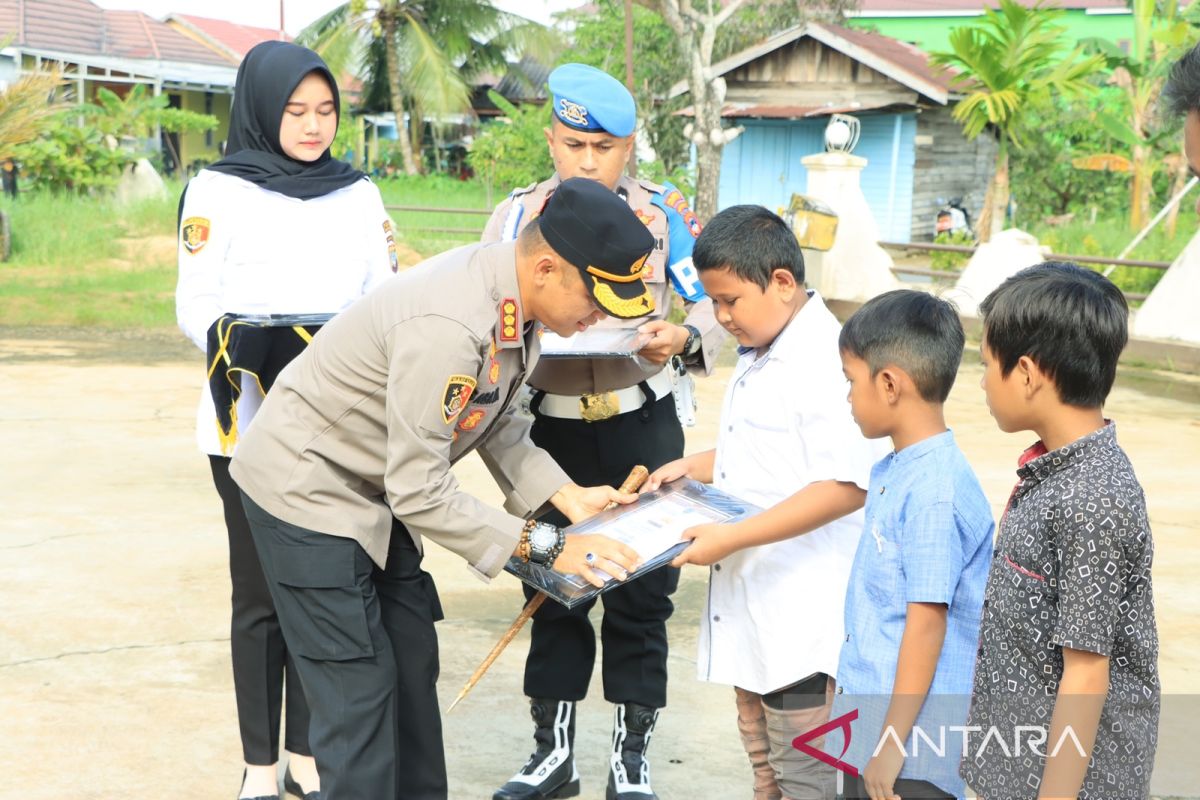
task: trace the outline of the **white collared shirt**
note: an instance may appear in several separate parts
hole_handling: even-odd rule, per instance
[[[178,242],[179,278],[175,297],[179,327],[202,351],[206,351],[208,329],[221,314],[337,313],[394,273],[395,246],[392,225],[376,185],[364,179],[323,196],[302,201],[261,187],[240,178],[204,169],[188,183],[181,214],[182,227],[199,222],[207,236],[199,247]],[[197,410],[197,443],[204,453],[221,455],[211,393],[205,380]],[[262,401],[258,390],[244,382],[238,409],[238,429],[245,430]]]
[[[752,350],[741,355],[725,394],[718,437],[713,483],[718,488],[768,509],[811,483],[828,480],[851,482],[866,490],[872,464],[888,450],[886,441],[872,443],[864,438],[852,418],[838,348],[839,324],[817,293],[810,290],[809,299],[761,358]],[[844,634],[843,612],[847,583],[863,521],[861,510],[799,537],[737,552],[710,568],[710,588],[699,640],[698,677],[703,680],[734,685],[761,694],[781,689],[818,671],[835,675]]]

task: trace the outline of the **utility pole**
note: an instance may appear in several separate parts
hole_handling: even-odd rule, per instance
[[[624,5],[625,40],[625,70],[626,74],[625,83],[630,93],[634,94],[633,51],[633,13],[632,0],[625,0]],[[628,173],[631,178],[637,178],[637,166],[636,127],[634,137],[634,145],[629,156]]]
[[[279,5],[279,41],[287,41],[287,36],[285,31],[284,8],[284,0],[280,0]]]

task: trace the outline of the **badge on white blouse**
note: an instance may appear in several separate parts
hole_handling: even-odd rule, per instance
[[[203,249],[208,240],[211,226],[209,219],[201,217],[190,217],[183,221],[181,229],[181,238],[183,246],[189,254],[194,255]]]

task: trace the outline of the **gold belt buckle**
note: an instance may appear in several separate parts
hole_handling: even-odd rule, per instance
[[[585,394],[580,397],[580,413],[583,420],[591,422],[606,420],[620,413],[619,402],[615,391],[608,391],[599,393]]]

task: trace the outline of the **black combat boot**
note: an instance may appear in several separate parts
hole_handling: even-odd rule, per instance
[[[534,736],[536,749],[522,769],[493,794],[493,800],[546,800],[575,797],[580,794],[580,783],[574,760],[573,745],[575,726],[575,702],[531,698],[531,713],[535,726]]]
[[[651,735],[658,716],[658,709],[632,703],[616,704],[612,750],[610,760],[606,800],[659,800],[650,785],[650,773],[646,753]]]

